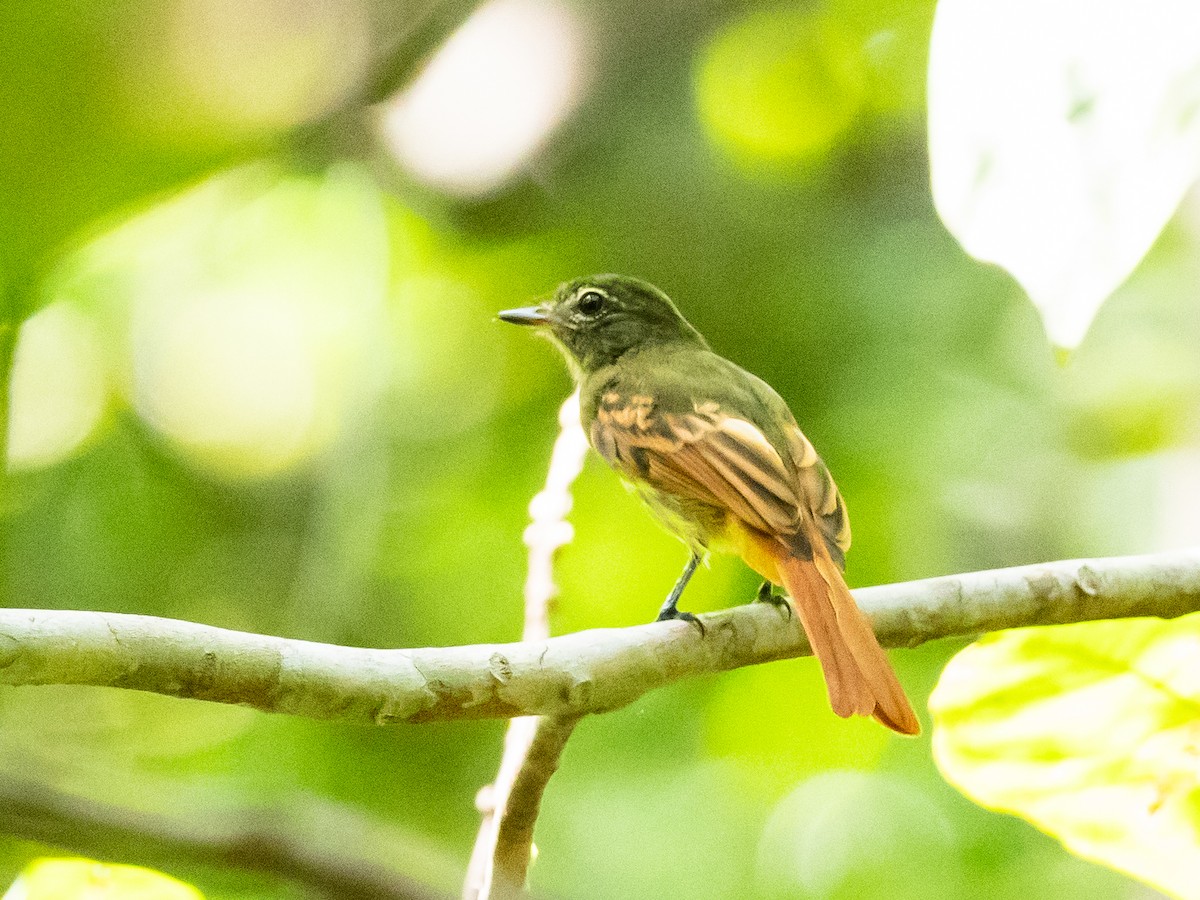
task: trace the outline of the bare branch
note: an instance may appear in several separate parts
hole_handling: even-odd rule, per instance
[[[450,895],[421,884],[404,875],[378,867],[361,853],[345,853],[329,845],[334,826],[327,820],[329,809],[293,811],[288,815],[262,810],[207,817],[191,814],[185,821],[140,813],[61,793],[39,784],[4,778],[0,780],[0,833],[52,845],[94,858],[138,862],[188,877],[179,867],[201,865],[221,870],[235,868],[284,879],[305,888],[310,895],[349,900],[443,900]],[[361,819],[350,820],[337,815],[336,829],[357,835],[365,826]]]
[[[510,721],[496,782],[481,789],[475,801],[483,817],[464,884],[463,900],[503,900],[523,894],[532,848],[534,823],[546,785],[578,717],[518,717]],[[523,534],[529,553],[525,595],[524,642],[543,641],[550,639],[549,611],[557,592],[553,576],[553,561],[558,550],[572,540],[573,529],[566,519],[573,502],[571,487],[581,470],[588,445],[580,423],[579,393],[577,389],[563,404],[559,413],[560,432],[553,447],[545,487],[530,502],[531,523]]]
[[[529,549],[527,576],[524,590],[525,606],[524,641],[546,640],[550,637],[549,612],[558,592],[553,575],[554,558],[558,550],[573,540],[573,530],[566,518],[573,504],[572,485],[582,470],[588,445],[580,420],[580,395],[577,389],[561,406],[558,419],[560,431],[552,450],[545,487],[530,502],[531,524],[525,529],[524,541]]]
[[[0,610],[0,685],[64,684],[103,685],[250,706],[266,711],[373,724],[536,715],[576,716],[621,708],[651,690],[690,677],[810,653],[799,626],[767,604],[748,604],[704,616],[705,636],[684,622],[662,622],[620,629],[599,629],[530,642],[407,650],[378,650],[341,647],[224,630],[176,620],[95,612]],[[930,640],[1014,627],[1140,616],[1174,617],[1200,609],[1200,549],[1143,556],[1048,563],[861,589],[854,592],[886,647],[915,646]]]
[[[496,837],[493,855],[493,876],[487,900],[514,900],[525,895],[525,884],[532,855],[534,830],[542,799],[550,778],[556,770],[564,748],[578,721],[579,717],[543,716],[528,720],[535,723],[534,734],[514,780]]]

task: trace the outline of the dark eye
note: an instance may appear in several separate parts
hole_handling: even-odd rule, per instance
[[[578,308],[581,313],[586,316],[593,316],[599,313],[605,302],[605,296],[599,292],[590,290],[581,295],[578,302]]]

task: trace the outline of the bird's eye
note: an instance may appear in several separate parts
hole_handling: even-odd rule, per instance
[[[581,295],[578,302],[578,309],[584,315],[589,316],[593,316],[599,313],[603,306],[606,298],[603,294],[593,290],[589,290]]]

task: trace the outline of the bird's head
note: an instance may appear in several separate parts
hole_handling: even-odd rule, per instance
[[[574,280],[561,285],[550,300],[536,306],[503,311],[498,314],[501,320],[516,324],[533,326],[553,339],[561,348],[577,378],[615,361],[629,351],[653,345],[680,342],[707,347],[703,338],[683,317],[665,294],[649,283],[627,276],[604,274]]]

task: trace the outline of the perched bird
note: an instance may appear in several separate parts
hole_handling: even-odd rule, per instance
[[[499,312],[502,321],[536,327],[558,344],[581,390],[582,423],[593,448],[634,487],[662,523],[688,545],[692,556],[659,613],[658,620],[680,618],[699,623],[694,616],[676,608],[681,594],[706,551],[735,552],[767,581],[759,598],[771,599],[770,584],[784,585],[824,672],[832,708],[839,716],[868,715],[903,734],[919,734],[919,723],[865,615],[859,610],[841,574],[851,534],[845,506],[826,466],[797,425],[787,405],[768,384],[715,353],[660,289],[637,279],[607,273],[566,283],[543,305]]]

